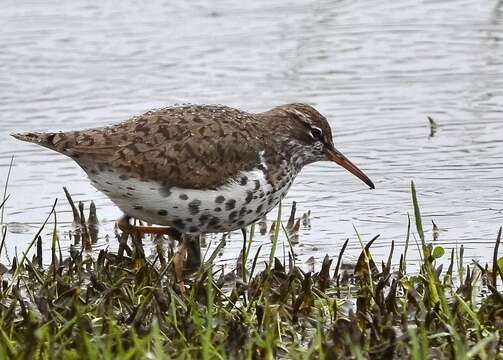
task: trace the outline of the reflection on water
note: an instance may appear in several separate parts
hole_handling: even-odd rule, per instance
[[[5,218],[11,224],[6,247],[11,255],[25,248],[57,197],[61,198],[57,208],[63,245],[67,248],[71,214],[61,187],[67,185],[77,201],[96,201],[103,234],[110,231],[119,212],[106,198],[91,187],[81,170],[68,158],[10,138],[8,133],[32,130],[65,130],[110,124],[151,108],[176,103],[221,103],[257,112],[285,102],[302,101],[315,105],[331,122],[337,147],[368,173],[377,186],[372,192],[347,173],[327,162],[306,167],[290,191],[285,205],[297,200],[299,212],[312,211],[311,228],[303,226],[296,249],[304,261],[313,256],[318,260],[326,253],[336,256],[345,238],[351,238],[347,252],[357,256],[359,246],[353,225],[367,241],[375,234],[382,234],[373,246],[376,256],[386,257],[392,239],[403,247],[408,214],[411,210],[409,187],[411,178],[416,182],[427,226],[434,220],[441,230],[438,242],[449,248],[463,244],[469,257],[489,259],[498,227],[503,223],[503,104],[503,7],[500,1],[451,0],[419,2],[408,0],[393,3],[385,1],[255,1],[250,3],[197,1],[104,2],[93,4],[83,1],[38,3],[6,0],[0,14],[0,179],[4,182],[12,153],[15,157]],[[233,234],[221,258],[233,260],[241,248],[240,234]],[[428,115],[440,124],[434,137],[430,137]],[[99,246],[116,246],[115,240],[100,239]],[[408,260],[419,258],[413,247]],[[269,241],[265,235],[256,244]]]

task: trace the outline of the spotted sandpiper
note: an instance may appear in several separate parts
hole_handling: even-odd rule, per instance
[[[365,174],[334,147],[331,130],[326,118],[308,104],[295,103],[279,106],[263,113],[251,113],[220,105],[189,105],[168,107],[147,112],[116,125],[70,132],[12,134],[15,138],[40,145],[71,157],[83,168],[96,188],[106,194],[126,215],[119,222],[120,229],[139,232],[175,235],[226,232],[243,228],[261,218],[275,207],[285,195],[303,166],[317,161],[330,160],[342,166],[374,189],[374,184]],[[162,226],[130,226],[131,217]]]

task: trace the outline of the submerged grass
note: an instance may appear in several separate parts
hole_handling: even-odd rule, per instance
[[[155,259],[145,258],[143,252],[127,246],[116,254],[102,249],[97,256],[89,256],[85,240],[66,257],[60,252],[55,220],[51,241],[52,251],[49,266],[42,266],[41,228],[19,261],[13,257],[11,267],[0,276],[0,358],[27,359],[117,359],[172,359],[282,358],[301,359],[375,358],[502,359],[503,293],[497,288],[503,278],[503,259],[498,257],[501,229],[496,242],[492,266],[476,263],[462,264],[462,253],[451,252],[448,270],[436,263],[446,254],[443,248],[426,243],[414,183],[411,187],[415,223],[422,255],[419,273],[406,273],[406,248],[398,267],[391,264],[395,243],[390,244],[390,255],[386,263],[376,264],[371,253],[371,246],[376,237],[366,243],[356,232],[363,250],[353,270],[342,269],[341,260],[348,241],[343,244],[332,276],[331,271],[333,260],[326,256],[319,272],[306,272],[296,264],[292,241],[295,218],[283,226],[280,213],[275,223],[269,260],[262,271],[257,270],[261,246],[252,258],[250,251],[255,227],[246,233],[240,258],[236,262],[236,271],[225,273],[213,263],[224,243],[218,245],[196,272],[182,281],[178,281],[175,273],[174,252],[158,245]],[[285,232],[289,244],[288,259],[278,259],[275,254],[281,232]],[[80,218],[80,226],[89,227],[84,218],[73,204],[74,214]],[[37,250],[30,261],[26,255],[36,243]],[[43,227],[56,215],[52,209]],[[412,234],[409,221],[407,245]],[[457,263],[458,273],[453,272]]]

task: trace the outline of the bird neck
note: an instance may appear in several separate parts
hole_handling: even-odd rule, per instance
[[[283,164],[296,174],[302,169],[302,167],[317,160],[315,157],[311,156],[311,151],[309,146],[296,139],[293,135],[293,130],[294,123],[283,110],[275,108],[267,112],[256,114],[263,122],[264,130],[271,142],[272,151],[278,154],[278,156]],[[276,158],[276,163],[279,161]]]

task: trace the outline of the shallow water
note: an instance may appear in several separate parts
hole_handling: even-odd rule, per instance
[[[302,227],[296,251],[302,261],[337,255],[344,240],[350,238],[347,255],[357,256],[360,248],[353,225],[367,242],[375,234],[381,234],[372,249],[378,259],[386,256],[393,239],[402,250],[406,233],[407,213],[411,212],[410,181],[415,180],[426,226],[431,230],[431,219],[442,229],[438,243],[449,249],[464,244],[466,256],[489,261],[498,228],[503,222],[503,6],[501,1],[454,0],[450,1],[311,1],[255,1],[250,3],[198,1],[185,2],[151,1],[147,3],[113,1],[92,4],[78,0],[61,5],[60,1],[32,2],[4,0],[0,20],[0,181],[5,181],[11,156],[16,155],[8,190],[10,194],[4,217],[9,226],[6,246],[10,256],[25,249],[58,196],[58,227],[64,249],[69,247],[67,232],[71,227],[71,213],[61,188],[66,185],[77,200],[96,202],[101,223],[101,238],[96,247],[116,247],[115,239],[106,240],[104,234],[110,233],[119,211],[89,184],[83,173],[69,158],[10,138],[8,133],[32,130],[65,130],[111,124],[152,108],[178,103],[220,103],[252,111],[262,111],[282,103],[300,101],[312,103],[330,120],[337,147],[364,170],[376,183],[376,190],[369,191],[364,184],[333,164],[321,163],[305,167],[288,194],[285,205],[297,200],[299,212],[312,211],[311,228]],[[238,233],[227,244],[221,259],[233,262],[242,244]],[[427,115],[439,123],[438,132],[431,139]],[[420,258],[414,245],[409,251],[410,263]],[[256,238],[255,246],[268,242],[268,236]]]

